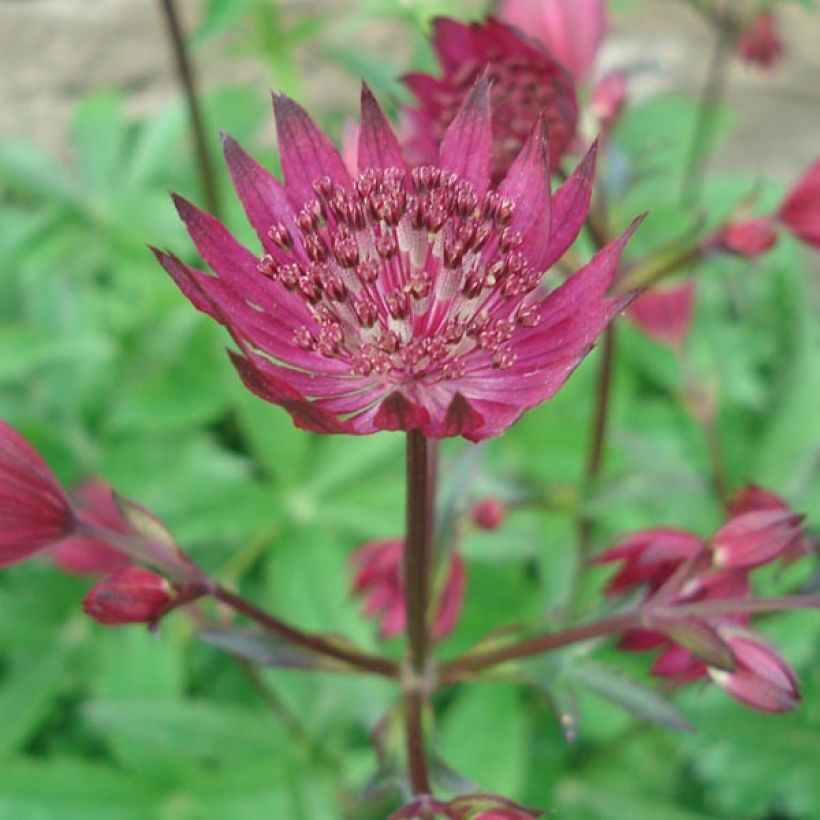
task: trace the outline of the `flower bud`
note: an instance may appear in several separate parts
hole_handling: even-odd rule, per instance
[[[472,522],[480,529],[493,531],[497,529],[502,523],[506,516],[506,507],[502,501],[494,497],[488,496],[477,501],[473,507],[470,514]]]
[[[628,316],[647,336],[673,347],[681,347],[687,336],[692,322],[694,307],[695,281],[691,279],[675,286],[649,290],[634,301],[628,310]]]
[[[768,563],[782,556],[801,536],[801,516],[793,513],[789,510],[768,509],[748,512],[733,517],[717,531],[711,540],[711,546],[715,565],[723,569],[747,569]]]
[[[759,711],[777,713],[789,711],[795,708],[800,699],[795,676],[791,668],[775,649],[753,632],[727,632],[723,636],[733,653],[735,660],[735,671],[729,672],[708,668],[709,676],[731,696],[740,702]]]
[[[72,531],[76,522],[69,500],[55,476],[42,458],[12,427],[0,420],[0,567],[21,561],[58,541]]]
[[[96,621],[108,625],[121,625],[133,623],[154,623],[169,609],[175,598],[172,588],[166,579],[144,568],[136,566],[129,566],[116,571],[102,578],[88,593],[83,604],[84,611]]]
[[[749,25],[741,32],[736,44],[737,53],[744,60],[765,69],[773,68],[786,53],[786,49],[776,30],[775,19],[772,13],[768,11],[763,11],[756,15]]]
[[[791,189],[783,203],[778,214],[779,220],[796,238],[816,248],[820,248],[820,160],[817,160]]]
[[[57,543],[50,553],[52,561],[66,572],[77,574],[105,575],[130,564],[130,558],[103,540],[80,534],[75,534]],[[114,498],[113,489],[104,480],[94,478],[76,488],[73,492],[77,507],[77,518],[81,523],[122,535],[129,534],[129,528]]]
[[[600,123],[603,131],[610,131],[618,121],[627,99],[627,77],[622,71],[610,71],[598,79],[592,91],[590,106],[593,113]]]
[[[713,244],[724,251],[747,258],[754,258],[766,252],[776,244],[779,235],[770,217],[760,217],[736,222],[727,222],[722,226],[713,239]]]

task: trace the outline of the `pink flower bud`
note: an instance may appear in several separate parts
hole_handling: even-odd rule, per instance
[[[20,561],[53,544],[71,532],[76,522],[69,500],[58,481],[43,459],[11,426],[0,420],[0,567]]]
[[[691,326],[694,309],[695,282],[691,279],[675,286],[650,290],[638,298],[628,309],[628,316],[644,333],[656,340],[674,347],[682,347]]]
[[[737,491],[728,499],[727,506],[730,515],[735,516],[748,512],[762,510],[778,510],[791,511],[786,501],[776,494],[770,491],[755,485],[749,485]]]
[[[795,237],[816,248],[820,248],[820,161],[818,159],[796,183],[788,194],[781,207],[778,215],[781,222]]]
[[[763,11],[754,18],[748,27],[743,30],[737,40],[736,49],[741,58],[764,69],[772,68],[782,59],[786,52],[785,45],[778,35],[775,24],[775,19],[771,12]]]
[[[593,559],[593,563],[602,564],[623,561],[623,566],[608,583],[605,590],[608,595],[618,595],[647,582],[652,590],[660,587],[683,562],[699,553],[703,545],[703,539],[691,533],[671,528],[655,528],[632,533],[624,537],[612,548],[601,553]]]
[[[506,508],[504,504],[500,499],[488,496],[476,502],[471,511],[471,519],[478,528],[491,531],[497,529],[502,523],[506,516]]]
[[[557,59],[577,78],[584,77],[595,61],[597,54],[608,28],[605,0],[505,0],[501,5],[499,15],[504,21],[520,28],[527,34],[543,43],[552,55]]]
[[[130,564],[130,559],[104,541],[79,534],[75,534],[59,542],[50,553],[53,562],[66,572],[80,574],[105,575]],[[129,527],[116,503],[111,486],[101,479],[92,479],[76,488],[73,494],[77,505],[77,517],[83,523],[124,535],[129,534]]]
[[[801,528],[802,516],[795,514],[789,510],[769,509],[747,512],[733,517],[717,531],[711,540],[711,544],[715,565],[723,569],[747,569],[768,563],[782,556],[801,536]]]
[[[731,632],[727,630],[723,636],[733,653],[736,667],[733,673],[709,668],[709,676],[729,694],[738,701],[758,711],[777,713],[789,711],[795,708],[800,699],[795,676],[791,668],[775,649],[754,633],[744,632]]]
[[[753,258],[766,252],[776,244],[779,235],[770,217],[760,217],[736,222],[728,222],[718,231],[713,240],[715,246],[727,252],[747,258]]]
[[[166,579],[144,568],[136,566],[129,566],[118,570],[102,578],[88,593],[83,604],[85,612],[96,621],[108,625],[121,625],[135,623],[154,623],[167,611],[174,600],[174,594],[171,586]]]
[[[613,128],[619,118],[627,99],[627,77],[623,71],[609,71],[597,81],[593,89],[590,101],[590,107],[592,112],[601,124],[602,130],[609,131]]]
[[[363,614],[367,617],[381,617],[380,633],[383,638],[393,638],[406,630],[405,591],[402,575],[402,562],[404,543],[402,539],[388,539],[368,542],[359,548],[350,558],[355,571],[353,582],[353,592],[363,597]],[[466,583],[466,568],[460,556],[454,551],[440,597],[438,613],[434,627],[435,638],[445,638],[455,628],[461,609]]]

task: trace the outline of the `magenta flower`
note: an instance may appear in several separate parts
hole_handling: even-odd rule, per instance
[[[545,45],[551,54],[579,79],[586,75],[594,63],[599,49],[606,35],[608,26],[605,0],[503,0],[499,14],[504,21],[516,26]]]
[[[769,563],[785,555],[802,537],[801,523],[804,517],[787,509],[757,509],[735,515],[715,533],[710,542],[715,566],[725,569],[747,569]]]
[[[10,425],[0,419],[0,567],[21,561],[35,553],[48,547],[73,531],[75,519],[70,502],[59,482],[43,459]]]
[[[791,189],[780,208],[778,215],[779,220],[795,237],[816,248],[820,248],[820,159],[809,168]]]
[[[128,565],[131,559],[105,541],[87,535],[76,533],[57,543],[50,553],[53,562],[69,573],[103,575]],[[96,529],[101,529],[127,536],[131,531],[116,502],[111,486],[101,479],[92,479],[77,487],[74,493],[77,516],[80,521]]]
[[[679,284],[668,287],[654,288],[644,293],[631,304],[628,311],[628,316],[645,334],[658,341],[675,348],[682,348],[690,328],[694,311],[695,282],[692,278]]]
[[[418,101],[418,107],[406,110],[405,143],[409,160],[414,164],[435,163],[443,137],[478,78],[486,69],[489,75],[492,103],[492,180],[494,184],[501,181],[525,143],[537,119],[543,115],[546,119],[550,166],[556,167],[575,135],[578,113],[573,77],[541,47],[516,30],[492,18],[482,23],[469,24],[439,17],[434,23],[432,40],[443,74],[438,79],[426,74],[409,74],[402,79]]]
[[[740,221],[726,223],[719,229],[712,240],[712,245],[724,251],[747,258],[753,258],[766,252],[774,246],[778,239],[778,233],[771,217],[756,217]]]
[[[363,612],[366,617],[381,617],[380,634],[385,640],[401,634],[406,630],[405,591],[401,570],[404,545],[403,539],[388,539],[368,542],[356,550],[350,560],[354,569],[353,592],[363,598]],[[453,632],[460,614],[466,583],[466,569],[460,554],[453,552],[445,581],[441,592],[434,629],[435,638],[442,638]]]
[[[785,46],[777,32],[775,19],[771,11],[761,11],[740,34],[736,43],[737,52],[742,59],[765,69],[773,68],[782,59],[786,52]]]
[[[105,625],[122,625],[136,623],[155,623],[167,612],[174,602],[174,595],[172,587],[166,579],[142,567],[128,566],[117,570],[98,581],[88,593],[83,603],[84,610],[91,618]]]
[[[736,668],[731,672],[709,667],[709,676],[736,700],[758,711],[778,713],[794,710],[800,700],[796,678],[791,668],[773,647],[756,634],[748,631],[724,630],[723,636],[733,655]]]
[[[541,119],[503,182],[494,190],[489,183],[491,132],[487,76],[478,82],[443,139],[438,163],[408,170],[394,134],[370,91],[363,89],[357,178],[353,181],[336,149],[297,103],[280,95],[275,101],[284,187],[228,137],[223,143],[232,179],[265,252],[258,258],[238,244],[218,221],[178,196],[176,204],[197,249],[217,275],[203,273],[160,251],[157,257],[193,304],[227,328],[240,350],[230,355],[245,384],[259,396],[286,409],[299,427],[323,433],[370,433],[380,430],[419,430],[433,438],[461,435],[475,441],[500,434],[524,412],[554,395],[593,345],[597,337],[631,297],[606,296],[632,228],[551,293],[541,288],[541,276],[561,257],[577,235],[588,211],[595,147],[553,197],[550,192],[545,123]]]

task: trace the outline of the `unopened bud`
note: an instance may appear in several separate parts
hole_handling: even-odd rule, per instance
[[[801,535],[800,523],[803,517],[788,510],[769,509],[748,512],[735,516],[719,529],[712,539],[711,544],[715,564],[722,569],[747,569],[768,563],[782,556]]]
[[[503,502],[497,498],[489,496],[478,501],[473,507],[471,513],[471,519],[475,525],[481,529],[488,530],[496,530],[502,523],[506,516],[506,508]]]
[[[778,233],[770,218],[762,217],[731,223],[727,223],[719,230],[714,239],[715,246],[730,253],[747,258],[752,258],[763,254],[774,246],[778,238]]]
[[[171,607],[175,597],[171,586],[166,579],[144,568],[136,566],[129,566],[111,573],[99,581],[88,593],[83,604],[84,611],[96,621],[108,625],[121,625],[133,623],[154,623]]]

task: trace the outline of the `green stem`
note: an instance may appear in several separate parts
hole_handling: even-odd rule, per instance
[[[205,135],[204,121],[197,91],[194,70],[188,52],[174,0],[159,0],[164,17],[175,61],[178,78],[184,92],[187,104],[198,172],[206,204],[211,213],[218,217],[220,211],[220,204],[216,179]]]

